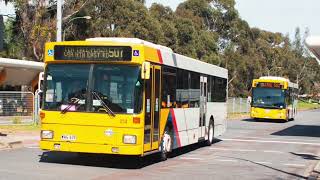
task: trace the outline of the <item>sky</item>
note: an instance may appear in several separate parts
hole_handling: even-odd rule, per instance
[[[310,31],[310,35],[320,35],[320,25],[319,21],[320,13],[320,0],[236,0],[236,7],[239,12],[241,18],[247,21],[251,27],[258,27],[258,28],[274,32],[280,32],[284,34],[289,33],[291,38],[293,38],[296,27],[300,27],[302,32],[308,27]],[[156,2],[170,7],[175,10],[179,4],[185,0],[146,0],[147,7],[150,7],[152,3]],[[0,14],[10,14],[14,13],[12,5],[6,6],[5,7],[4,2],[0,2]]]
[[[295,28],[300,27],[302,34],[308,26],[310,31],[310,35],[320,35],[320,25],[319,21],[320,13],[320,0],[236,0],[236,8],[239,12],[241,18],[245,20],[249,23],[250,27],[256,27],[273,32],[280,32],[285,35],[289,33],[290,37],[294,38]],[[146,4],[149,8],[153,2],[157,2],[175,9],[183,0],[146,0]]]

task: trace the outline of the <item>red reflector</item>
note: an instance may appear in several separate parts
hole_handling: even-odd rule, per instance
[[[45,118],[45,113],[44,112],[40,112],[40,117],[41,119]]]
[[[136,117],[133,118],[133,123],[135,124],[139,124],[140,122],[140,118]]]

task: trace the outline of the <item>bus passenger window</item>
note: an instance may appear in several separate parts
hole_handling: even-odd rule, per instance
[[[176,107],[176,71],[175,69],[167,68],[163,68],[162,82],[162,100],[161,104],[162,108],[172,108]]]

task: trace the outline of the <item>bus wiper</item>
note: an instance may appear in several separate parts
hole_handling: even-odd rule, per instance
[[[68,113],[68,111],[72,106],[77,105],[80,100],[81,99],[75,98],[71,98],[71,102],[68,104],[68,106],[61,110],[61,114],[65,114],[67,111]]]
[[[100,95],[94,91],[92,91],[92,95],[97,99],[98,99],[101,104],[103,107],[104,109],[105,107],[106,112],[112,116],[115,117],[115,113],[108,107],[102,99]]]

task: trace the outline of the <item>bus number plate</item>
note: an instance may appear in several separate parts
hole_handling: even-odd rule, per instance
[[[67,141],[75,141],[76,140],[76,136],[74,135],[62,135],[61,138],[62,140]]]

